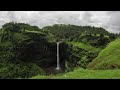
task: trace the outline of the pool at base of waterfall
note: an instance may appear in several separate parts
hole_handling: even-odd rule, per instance
[[[45,68],[44,69],[46,73],[46,75],[55,74],[64,73],[64,69],[63,71],[62,68],[56,69],[56,67],[54,65],[53,67]]]
[[[55,68],[54,71],[55,74],[61,73],[65,72],[60,68]]]

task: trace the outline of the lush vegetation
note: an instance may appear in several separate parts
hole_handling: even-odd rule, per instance
[[[9,64],[11,63],[8,64],[0,63],[0,78],[3,79],[11,79],[24,78],[24,79],[27,78],[40,74],[38,75],[44,75],[45,73],[41,68],[36,65],[32,63],[30,64],[31,63],[24,64],[26,63],[14,64]]]
[[[112,56],[111,57],[106,53],[108,53],[112,50],[117,53],[112,54],[110,55],[118,55],[118,57],[113,57],[113,61],[116,61],[115,65],[112,65],[112,67],[117,68],[119,67],[118,62],[119,64],[119,52],[118,48],[116,44],[120,44],[119,43],[119,40],[113,41],[120,35],[111,33],[100,27],[82,26],[70,25],[60,24],[56,24],[52,26],[48,26],[44,27],[41,29],[36,26],[32,26],[28,24],[23,23],[19,23],[11,22],[9,23],[4,24],[0,30],[0,78],[9,78],[7,79],[14,78],[29,78],[33,76],[39,75],[54,74],[59,73],[55,71],[56,65],[56,53],[57,49],[56,42],[61,41],[60,44],[60,65],[63,71],[61,72],[67,72],[68,75],[70,71],[74,71],[75,68],[84,68],[82,71],[86,69],[88,65],[88,67],[94,67],[95,64],[97,65],[97,63],[93,64],[91,64],[95,62],[100,61],[95,59],[99,59],[102,54],[104,59],[104,55],[106,55],[110,58],[112,58]],[[108,48],[112,49],[108,52],[107,48]],[[106,49],[106,46],[110,43],[110,47],[109,45]],[[115,48],[110,48],[114,46]],[[114,41],[113,43],[109,42]],[[115,45],[114,42],[116,42],[116,43]],[[108,67],[106,68],[109,68],[109,64]],[[102,52],[100,51],[103,50]]]
[[[104,32],[105,35],[109,35],[109,31],[108,33],[105,29],[101,28],[99,28],[88,26],[82,26],[70,25],[60,24],[56,24],[52,26],[47,26],[42,29],[47,33],[48,32],[49,32],[56,36],[56,37],[64,39],[69,38],[72,36],[76,35],[77,34],[87,33],[88,34],[103,34]]]
[[[92,62],[93,59],[96,58],[99,53],[102,49],[101,48],[97,48],[90,45],[78,42],[67,42],[68,44],[72,44],[72,48],[69,58],[70,58],[68,62],[66,60],[66,65],[69,65],[70,68],[66,68],[67,71],[73,70],[76,66],[77,67],[87,68],[87,65],[91,62]]]
[[[1,67],[0,78],[26,78],[30,77],[34,75],[41,74],[39,73],[43,74],[44,71],[42,69],[36,62],[39,61],[44,60],[40,58],[46,57],[45,56],[46,54],[49,59],[50,57],[46,53],[45,48],[48,47],[49,41],[47,39],[45,34],[41,33],[40,34],[41,30],[37,27],[35,26],[31,26],[27,24],[15,23],[11,22],[4,25],[0,31],[0,63]],[[52,47],[52,45],[50,46],[49,44],[49,47]],[[51,51],[53,51],[52,49]],[[35,33],[36,32],[38,33]],[[43,49],[40,49],[41,48]]]
[[[44,32],[48,34],[49,33],[53,34],[56,39],[61,40],[61,39],[66,40],[78,42],[88,43],[92,45],[97,47],[102,46],[108,45],[106,44],[109,43],[111,39],[111,37],[114,38],[115,38],[114,34],[112,34],[108,32],[104,29],[103,28],[99,28],[88,26],[84,26],[68,25],[60,24],[56,24],[52,26],[47,26],[42,29]],[[110,36],[110,39],[109,37]]]
[[[27,78],[32,76],[33,75],[37,75],[39,71],[39,74],[43,74],[43,71],[45,72],[44,74],[46,74],[46,68],[53,67],[55,68],[56,66],[56,42],[52,35],[50,34],[48,34],[48,35],[43,32],[39,28],[35,26],[31,26],[27,24],[21,23],[17,23],[11,22],[3,25],[0,31],[0,56],[1,72],[1,76],[0,78]],[[64,62],[62,61],[66,61],[63,59],[67,59],[67,55],[70,55],[65,53],[68,47],[67,44],[63,43],[62,42],[62,47],[65,47],[60,51],[61,57],[61,62],[64,69]],[[47,71],[48,73],[48,70]],[[14,76],[15,75],[17,76]]]

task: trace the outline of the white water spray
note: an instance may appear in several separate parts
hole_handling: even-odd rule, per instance
[[[59,56],[59,42],[57,42],[57,68],[55,69],[59,70],[60,69],[60,65]]]

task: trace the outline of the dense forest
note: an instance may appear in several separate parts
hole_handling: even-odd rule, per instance
[[[98,55],[108,44],[109,43],[113,41],[120,36],[119,34],[117,34],[111,33],[104,29],[100,27],[84,26],[70,25],[69,23],[68,25],[62,24],[56,24],[51,26],[47,26],[40,29],[38,26],[32,26],[28,24],[22,23],[11,22],[4,24],[0,30],[0,78],[9,78],[7,79],[14,78],[29,78],[36,75],[42,75],[51,74],[51,73],[55,74],[57,73],[55,69],[56,65],[56,52],[57,52],[56,48],[56,43],[61,40],[60,47],[60,63],[62,70],[62,72],[68,72],[74,70],[74,68],[79,67],[86,69],[88,64],[94,60]]]

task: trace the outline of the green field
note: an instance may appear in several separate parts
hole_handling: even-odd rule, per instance
[[[65,74],[61,74],[60,76],[60,74],[55,76],[55,75],[46,76],[42,76],[40,75],[32,77],[31,79],[120,79],[120,70],[119,69],[111,70],[95,70],[81,69],[77,69],[72,72],[69,72]]]

